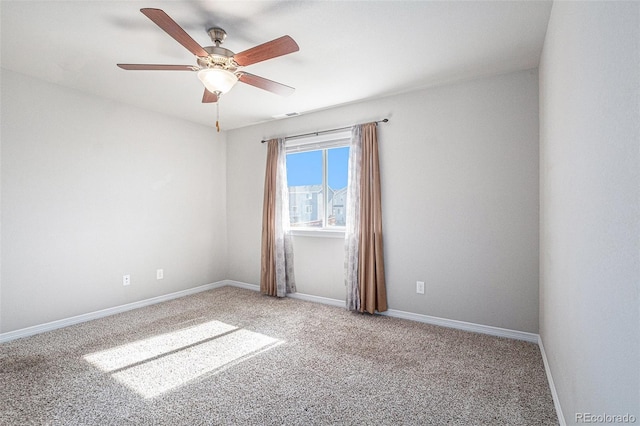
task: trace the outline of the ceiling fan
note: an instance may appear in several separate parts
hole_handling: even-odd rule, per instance
[[[204,94],[202,99],[202,103],[215,103],[239,81],[283,96],[290,95],[295,89],[291,87],[241,70],[243,67],[298,51],[299,47],[291,37],[286,35],[236,54],[229,50],[220,46],[226,38],[226,33],[223,29],[215,27],[206,30],[215,46],[202,47],[191,37],[170,17],[162,9],[142,8],[141,12],[198,58],[196,60],[197,65],[165,65],[143,64],[117,64],[117,66],[125,70],[197,71],[199,78],[205,86]]]

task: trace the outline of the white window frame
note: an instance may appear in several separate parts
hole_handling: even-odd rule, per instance
[[[330,237],[344,238],[346,228],[343,226],[327,226],[328,218],[329,214],[327,206],[328,185],[327,178],[328,167],[327,150],[333,148],[349,147],[351,138],[351,129],[317,135],[309,136],[286,140],[285,147],[286,154],[290,154],[300,152],[323,150],[323,198],[322,209],[324,226],[320,228],[302,227],[290,227],[291,234],[295,236]]]

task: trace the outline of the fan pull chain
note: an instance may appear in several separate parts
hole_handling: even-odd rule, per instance
[[[218,98],[218,100],[216,103],[216,111],[217,109],[216,118],[216,124],[217,132],[220,132],[219,119],[219,106],[220,98]]]

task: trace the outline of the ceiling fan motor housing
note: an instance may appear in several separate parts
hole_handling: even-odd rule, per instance
[[[215,46],[208,46],[202,48],[209,53],[209,57],[198,57],[197,64],[204,68],[218,68],[227,70],[234,73],[238,68],[237,64],[233,59],[235,53],[223,47]]]

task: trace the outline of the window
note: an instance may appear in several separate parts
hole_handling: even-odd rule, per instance
[[[292,141],[287,141],[287,153],[286,162],[290,212],[296,212],[295,216],[290,214],[290,223],[293,230],[299,229],[314,230],[333,230],[340,231],[344,229],[346,222],[345,209],[346,201],[350,132],[341,133]]]

